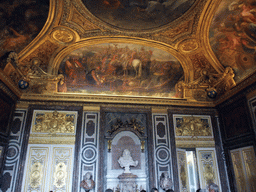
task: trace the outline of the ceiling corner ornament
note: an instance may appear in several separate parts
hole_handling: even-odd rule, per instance
[[[57,28],[56,30],[55,28],[51,35],[52,38],[57,41],[61,43],[67,44],[65,43],[71,43],[75,41],[75,35],[69,30],[65,28]]]
[[[99,30],[100,28],[81,15],[76,9],[74,6],[72,6],[70,15],[69,16],[67,20],[68,22],[79,26],[80,31],[84,32],[88,31]]]
[[[208,71],[204,69],[202,69],[200,73],[200,77],[193,81],[188,83],[181,82],[177,84],[179,91],[183,94],[184,98],[190,99],[194,99],[198,101],[203,101],[208,99],[207,97],[214,99],[216,98],[216,95],[222,95],[228,91],[236,85],[234,78],[234,73],[232,68],[230,67],[226,67],[223,73],[213,73]],[[209,96],[209,93],[214,95],[214,97]]]
[[[189,19],[191,20],[185,22],[177,27],[173,29],[167,30],[159,33],[155,36],[163,36],[169,39],[173,39],[171,40],[174,41],[180,37],[185,34],[189,34],[192,33],[193,19]]]
[[[178,49],[183,52],[186,53],[194,51],[198,49],[199,45],[198,41],[195,39],[187,39],[180,43]]]
[[[54,43],[48,39],[47,39],[37,48],[33,50],[33,51],[30,55],[26,57],[21,59],[19,62],[19,67],[25,76],[29,70],[26,68],[31,67],[27,64],[31,62],[33,58],[37,58],[40,59],[41,63],[40,64],[40,68],[41,68],[45,71],[47,71],[48,67],[49,61],[54,52],[59,48],[59,45],[55,43]]]

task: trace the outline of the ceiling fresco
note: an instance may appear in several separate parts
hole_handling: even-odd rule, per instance
[[[256,39],[256,0],[250,0],[136,0],[61,0],[12,0],[8,1],[0,0],[0,78],[9,82],[11,89],[18,93],[19,97],[29,100],[42,100],[46,98],[53,100],[70,100],[125,103],[181,104],[209,106],[226,99],[256,81],[252,75],[256,70],[256,59],[255,55]]]
[[[256,0],[225,0],[220,3],[219,7],[216,12],[214,17],[210,29],[210,43],[212,47],[214,52],[223,66],[228,67],[226,66],[232,67],[235,73],[235,78],[234,78],[237,83],[240,82],[255,71],[256,67],[256,57],[255,53],[256,47]]]
[[[155,28],[169,23],[182,16],[185,12],[189,10],[195,2],[195,0],[159,0],[155,1],[145,0],[92,0],[83,0],[84,5],[87,7],[90,12],[100,19],[111,25],[124,29],[131,29],[142,30]]]
[[[93,94],[110,95],[146,96],[163,97],[176,98],[180,96],[176,94],[175,87],[176,84],[183,79],[183,70],[179,62],[170,53],[151,47],[134,44],[122,43],[108,43],[89,46],[77,49],[68,55],[61,63],[58,74],[63,75],[64,79],[59,84],[58,92],[67,92]]]
[[[0,0],[0,21],[1,19],[0,26],[0,60],[7,58],[7,54],[12,51],[19,52],[23,49],[36,37],[43,27],[47,19],[49,10],[49,1],[45,0],[22,0],[24,1],[16,0],[9,0],[11,1],[4,0]]]

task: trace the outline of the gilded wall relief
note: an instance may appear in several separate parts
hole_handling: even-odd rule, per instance
[[[155,28],[166,24],[171,22],[180,17],[192,7],[196,0],[163,0],[159,1],[141,0],[101,0],[97,1],[89,0],[82,0],[87,9],[93,14],[100,19],[113,26],[124,29],[137,30],[142,30]]]
[[[74,151],[74,147],[67,145],[40,145],[42,146],[34,145],[28,145],[28,154],[26,162],[25,171],[25,175],[23,183],[23,191],[35,191],[39,192],[52,191],[58,191],[60,192],[71,191],[72,184],[73,162],[74,154],[73,156]]]
[[[216,157],[216,153],[214,149],[215,148],[198,148],[196,149],[198,161],[199,174],[200,186],[202,189],[206,189],[209,185],[209,184],[214,183],[218,185],[220,189],[219,191],[222,192],[219,178],[219,174],[218,167]]]
[[[201,137],[213,137],[212,128],[210,117],[211,116],[203,116],[185,115],[174,115],[174,119],[175,135],[177,137],[196,137],[194,138]]]
[[[83,47],[72,52],[64,58],[59,67],[59,74],[63,74],[64,78],[59,84],[58,91],[61,92],[67,92],[89,94],[129,96],[147,96],[160,97],[175,98],[177,97],[175,87],[176,83],[183,79],[183,68],[177,59],[169,53],[156,48],[134,44],[108,43]]]
[[[255,37],[256,22],[255,7],[256,9],[255,1],[239,0],[225,0],[221,1],[212,21],[210,29],[210,43],[214,52],[220,61],[223,66],[228,67],[232,67],[235,72],[235,80],[237,83],[242,81],[246,77],[254,72],[256,68],[255,50],[256,44],[256,35]]]
[[[0,56],[1,60],[5,58],[5,54],[11,51],[14,51],[18,53],[28,45],[37,35],[43,27],[46,21],[48,16],[49,6],[49,1],[36,1],[26,0],[22,1],[16,0],[11,1],[1,1],[0,6],[0,17],[1,21],[0,26]]]
[[[236,183],[236,187],[238,192],[247,191],[255,191],[256,189],[256,180],[255,176],[256,172],[256,158],[253,146],[249,146],[249,147],[240,148],[232,150],[230,152],[234,169]]]
[[[46,133],[57,134],[55,133],[64,134],[69,134],[74,135],[75,133],[76,124],[77,114],[76,112],[58,111],[41,111],[35,110],[33,116],[33,120],[31,132],[32,134],[37,133]]]

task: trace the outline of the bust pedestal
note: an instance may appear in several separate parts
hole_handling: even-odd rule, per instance
[[[137,175],[133,175],[132,173],[124,173],[118,176],[119,182],[120,192],[136,192],[137,186],[136,181]]]

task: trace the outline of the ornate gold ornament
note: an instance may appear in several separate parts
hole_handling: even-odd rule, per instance
[[[213,183],[215,179],[215,174],[213,170],[213,168],[211,164],[206,164],[204,167],[204,174],[203,172],[204,178],[205,180],[208,185],[211,183]]]
[[[143,140],[141,140],[141,152],[144,152],[145,148],[145,141]]]
[[[124,124],[121,119],[117,119],[116,123],[115,124],[111,126],[111,129],[107,131],[110,135],[110,136],[114,134],[115,132],[119,131],[119,130],[124,128],[125,129],[127,128],[137,132],[142,136],[144,135],[144,131],[142,130],[146,129],[140,125],[135,118],[131,118],[129,123],[127,120]]]
[[[74,24],[78,25],[82,30],[83,32],[88,31],[96,30],[100,28],[99,27],[92,23],[84,17],[78,12],[74,6],[72,6],[71,11],[71,13],[68,19],[68,22]]]
[[[184,116],[184,117],[177,119],[175,133],[176,131],[176,136],[193,136],[191,137],[198,136],[212,136],[212,135],[209,123],[200,117],[188,116]]]
[[[57,188],[61,188],[65,186],[66,184],[67,172],[67,168],[64,162],[61,162],[57,164],[55,168],[54,177],[54,186]]]
[[[36,188],[40,186],[41,184],[43,173],[43,167],[41,163],[39,162],[34,163],[31,167],[30,176],[30,182],[29,184],[31,188]]]
[[[176,84],[177,89],[179,90],[180,94],[183,94],[184,98],[190,99],[194,99],[200,101],[207,100],[207,93],[210,91],[215,91],[217,95],[221,95],[225,93],[235,86],[236,84],[234,80],[234,73],[232,68],[230,67],[226,67],[223,73],[214,73],[210,72],[203,68],[200,72],[200,77],[193,81],[188,83],[186,83],[182,81]],[[190,89],[190,94],[186,94],[188,93]]]
[[[69,30],[65,29],[57,29],[53,31],[52,34],[53,39],[54,39],[60,42],[65,43],[69,43],[73,41],[74,39],[74,35]]]
[[[48,67],[49,61],[53,54],[56,49],[59,48],[59,45],[48,40],[45,40],[41,45],[30,54],[19,62],[18,66],[24,75],[27,75],[32,63],[30,62],[34,59],[32,58],[37,58],[41,61],[39,65],[39,66],[43,71],[47,71]]]
[[[179,47],[178,49],[185,53],[194,51],[198,49],[199,45],[196,39],[188,39],[184,41],[180,44],[179,43]]]
[[[75,116],[74,114],[60,113],[57,111],[53,111],[55,112],[49,112],[41,113],[36,115],[35,122],[32,128],[32,132],[36,133],[75,133]]]
[[[172,39],[172,41],[173,41],[177,39],[182,35],[186,33],[187,35],[187,33],[191,33],[192,32],[193,20],[193,19],[190,20],[185,22],[179,26],[173,29],[164,31],[157,34],[156,36],[163,36],[169,38],[167,39]]]

